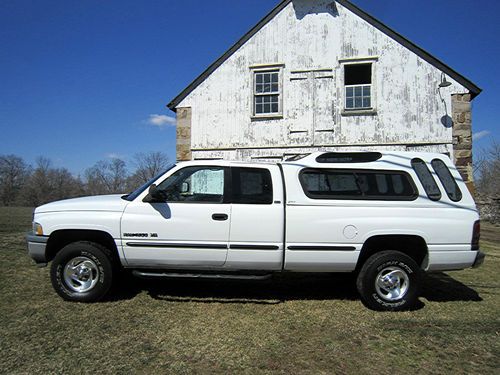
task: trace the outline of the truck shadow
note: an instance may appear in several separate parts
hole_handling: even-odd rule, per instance
[[[279,304],[287,301],[302,300],[360,300],[356,288],[356,278],[354,274],[295,274],[291,273],[277,275],[271,279],[262,281],[223,280],[201,279],[139,279],[129,274],[123,275],[116,290],[107,301],[112,301],[132,299],[138,294],[145,291],[152,299],[175,302],[224,303],[255,304]],[[443,273],[425,274],[422,286],[421,297],[433,302],[470,301],[483,301],[475,290]],[[424,307],[424,303],[420,300],[415,309]]]
[[[483,300],[475,290],[468,286],[454,279],[446,273],[438,272],[440,273],[430,273],[425,275],[422,284],[421,297],[425,297],[428,301],[437,302],[468,301],[478,302]]]

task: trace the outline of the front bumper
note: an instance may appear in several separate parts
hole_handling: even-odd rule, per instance
[[[478,251],[476,255],[475,261],[474,262],[472,266],[472,268],[477,268],[483,264],[485,257],[485,253]]]
[[[37,236],[32,233],[28,233],[26,236],[28,251],[29,256],[34,260],[37,266],[42,267],[48,266],[47,265],[46,248],[49,236]]]

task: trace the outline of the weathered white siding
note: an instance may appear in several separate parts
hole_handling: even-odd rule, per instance
[[[176,107],[192,107],[191,146],[193,158],[216,157],[247,159],[254,157],[280,156],[284,154],[321,149],[375,148],[380,149],[404,150],[411,146],[441,152],[452,152],[452,129],[442,124],[443,116],[451,116],[451,93],[466,93],[466,89],[448,76],[453,85],[442,89],[440,97],[437,87],[441,79],[441,71],[348,10],[332,0],[294,0],[210,75]],[[346,59],[368,57],[376,59],[373,80],[376,115],[343,115],[343,69],[341,63]],[[270,120],[252,119],[252,78],[251,65],[283,63],[283,118]]]

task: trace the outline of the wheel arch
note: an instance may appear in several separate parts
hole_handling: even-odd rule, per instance
[[[112,236],[107,232],[98,230],[84,229],[60,229],[62,230],[57,230],[51,233],[47,242],[46,253],[47,261],[52,261],[58,252],[65,246],[71,243],[81,241],[85,241],[97,243],[105,247],[110,250],[112,257],[112,261],[119,265],[119,259],[120,259],[117,246]]]
[[[395,250],[407,255],[414,260],[421,269],[425,269],[428,261],[428,249],[427,244],[424,238],[418,235],[410,234],[382,234],[380,235],[375,235],[370,237],[364,242],[358,258],[356,269],[358,271],[369,258],[376,253],[387,250]]]

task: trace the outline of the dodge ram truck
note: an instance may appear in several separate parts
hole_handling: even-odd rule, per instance
[[[57,293],[66,300],[88,302],[101,300],[109,291],[117,272],[125,268],[142,277],[189,277],[259,279],[281,272],[355,272],[357,286],[362,302],[371,309],[397,311],[411,308],[417,302],[422,272],[457,270],[481,265],[485,256],[479,249],[479,216],[472,197],[454,165],[446,155],[431,153],[390,152],[317,152],[310,154],[293,156],[280,163],[259,163],[213,160],[179,162],[130,194],[83,197],[49,203],[34,209],[33,232],[27,236],[29,254],[40,267],[51,263],[51,281]]]

